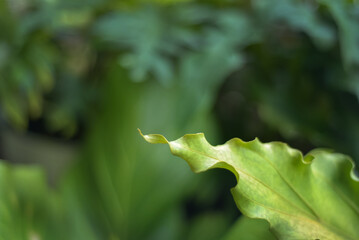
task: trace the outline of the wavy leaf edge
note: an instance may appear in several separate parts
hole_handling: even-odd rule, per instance
[[[139,133],[148,143],[157,144],[168,144],[177,140],[184,138],[198,135],[202,137],[209,144],[213,147],[220,147],[229,144],[229,143],[238,141],[243,144],[249,144],[255,142],[262,144],[270,144],[281,145],[293,151],[297,151],[301,155],[301,159],[303,164],[311,164],[315,158],[311,153],[320,151],[325,152],[331,152],[336,153],[330,149],[322,148],[317,148],[312,150],[305,155],[303,155],[301,151],[297,149],[293,148],[286,143],[278,141],[274,141],[266,143],[261,142],[259,138],[256,137],[254,140],[248,141],[244,141],[239,138],[233,138],[227,141],[223,144],[215,145],[210,144],[205,137],[204,133],[186,134],[179,138],[173,141],[168,141],[164,135],[160,134],[143,134],[141,130],[138,128]],[[352,166],[349,174],[353,181],[359,182],[359,177],[355,173],[355,162],[348,156],[347,156]],[[237,182],[239,179],[236,172],[230,171],[236,176]],[[201,171],[193,171],[197,173],[203,172],[207,170],[203,170]],[[213,168],[224,168],[222,167],[216,167],[214,163]],[[223,163],[229,165],[227,162],[221,161]],[[172,149],[170,145],[170,149],[172,153]],[[212,169],[211,167],[207,169]]]
[[[177,144],[175,142],[183,139],[190,138],[196,136],[200,136],[210,147],[218,148],[232,144],[234,142],[238,143],[241,145],[249,144],[258,143],[264,146],[271,145],[275,145],[283,147],[291,151],[296,152],[300,154],[300,159],[302,164],[309,165],[313,164],[317,159],[315,159],[314,153],[322,152],[327,153],[336,153],[331,150],[318,148],[312,150],[305,155],[299,150],[291,147],[286,143],[278,141],[274,141],[267,143],[262,143],[257,137],[253,140],[249,141],[244,141],[239,138],[233,138],[227,141],[223,144],[213,146],[209,143],[205,137],[204,133],[186,134],[179,138],[173,141],[168,141],[163,135],[159,134],[152,134],[144,135],[139,128],[138,130],[141,136],[148,142],[154,144],[168,144],[170,148],[171,153],[176,156],[180,157],[174,149],[173,144]],[[235,176],[237,182],[235,186],[231,188],[231,192],[234,198],[234,191],[238,184],[239,184],[240,178],[239,174],[236,172],[235,168],[228,163],[222,160],[213,164],[209,165],[204,168],[199,169],[195,166],[189,161],[187,159],[183,158],[188,164],[193,172],[198,173],[203,172],[207,170],[217,168],[221,168],[226,169],[232,172]],[[255,219],[262,219],[268,222],[270,227],[270,231],[279,239],[281,239],[274,230],[272,223],[268,219],[260,217],[254,217],[249,214],[246,210],[241,208],[235,200],[238,209],[245,215],[250,218]],[[355,172],[355,164],[353,160],[348,156],[341,154],[347,157],[346,160],[350,162],[351,166],[350,171],[344,174],[349,174],[351,180],[356,183],[359,183],[359,178]]]

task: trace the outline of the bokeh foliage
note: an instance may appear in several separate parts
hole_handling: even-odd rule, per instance
[[[315,146],[331,148],[351,155],[355,161],[359,161],[359,149],[355,146],[359,139],[359,115],[358,108],[359,86],[359,5],[354,1],[337,0],[295,1],[278,0],[226,1],[112,1],[108,0],[64,1],[31,1],[16,0],[0,2],[0,85],[0,115],[15,128],[25,131],[29,121],[42,121],[49,133],[59,133],[67,138],[79,135],[78,128],[86,129],[81,133],[82,147],[81,154],[58,184],[55,195],[51,190],[41,190],[41,194],[53,197],[36,198],[35,205],[51,205],[43,218],[22,218],[30,224],[41,225],[46,218],[56,221],[54,233],[67,229],[67,239],[197,239],[217,239],[224,236],[238,216],[233,212],[234,206],[218,198],[223,188],[205,174],[200,178],[193,176],[182,162],[166,158],[163,149],[156,152],[141,141],[136,131],[137,126],[147,132],[161,132],[174,139],[188,132],[205,132],[213,145],[236,135],[248,140],[258,137],[264,141],[283,140],[305,151]],[[10,207],[21,216],[28,216],[25,209],[0,198],[2,208]],[[5,173],[0,176],[2,182],[22,181],[22,174],[15,174],[10,178]],[[188,201],[197,206],[208,206],[203,211],[188,214]],[[17,189],[14,194],[31,205],[34,198]],[[230,233],[246,234],[236,223]],[[194,191],[201,192],[199,199],[188,199]],[[26,184],[36,187],[40,179],[34,176],[34,184],[29,180]],[[210,173],[218,179],[228,176],[220,173]],[[0,220],[2,226],[12,226],[13,222]],[[219,210],[212,207],[221,202]],[[200,235],[204,230],[208,235]]]

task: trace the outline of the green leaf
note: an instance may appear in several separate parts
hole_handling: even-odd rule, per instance
[[[51,239],[62,239],[63,235],[59,234],[64,230],[57,226],[62,226],[60,222],[61,210],[60,203],[56,194],[47,187],[44,173],[39,167],[31,166],[13,166],[0,160],[0,240],[5,239],[46,239],[51,237]]]
[[[191,228],[187,237],[185,238],[188,240],[216,240],[221,239],[221,237],[226,231],[228,227],[230,218],[221,212],[208,212],[197,217],[191,221]]]
[[[178,100],[184,97],[188,98],[193,97],[177,82],[170,87],[164,88],[156,81],[147,81],[143,83],[133,83],[128,77],[128,72],[114,63],[108,64],[109,73],[105,76],[106,80],[99,90],[103,97],[100,103],[101,109],[95,118],[89,119],[89,130],[81,158],[73,169],[67,179],[66,186],[67,196],[76,199],[82,212],[87,213],[95,232],[99,233],[99,239],[108,239],[109,234],[114,238],[132,240],[186,239],[189,224],[185,215],[170,216],[173,209],[182,209],[183,201],[195,190],[195,186],[200,184],[200,178],[196,177],[188,170],[185,162],[177,161],[168,161],[165,145],[154,152],[152,146],[148,145],[133,132],[137,125],[147,129],[156,130],[165,128],[167,133],[175,135],[181,131],[205,131],[216,136],[211,116],[209,115],[211,98],[200,103],[190,102],[186,105]],[[200,90],[208,95],[212,92],[214,87],[210,87]],[[191,111],[191,114],[183,115],[178,110],[181,106],[183,110]],[[169,122],[173,123],[179,121],[187,124],[165,124]],[[199,109],[198,113],[192,109]],[[166,197],[162,196],[166,191]],[[195,91],[189,93],[197,94]]]
[[[223,239],[224,240],[235,240],[239,239],[252,240],[274,240],[276,239],[273,235],[269,230],[269,225],[267,221],[260,219],[255,219],[249,218],[245,216],[241,216],[233,225],[229,231],[227,233]]]
[[[359,232],[357,226],[359,222],[359,179],[353,172],[354,164],[350,158],[342,154],[332,153],[322,150],[314,150],[304,157],[300,151],[291,148],[286,144],[278,142],[262,143],[257,139],[249,142],[245,142],[237,138],[232,139],[223,145],[213,146],[206,141],[203,133],[186,135],[176,141],[168,141],[160,135],[144,135],[145,140],[151,143],[162,143],[167,142],[173,154],[186,160],[193,171],[197,173],[216,168],[222,168],[230,170],[236,177],[238,182],[236,186],[231,190],[238,208],[248,217],[265,219],[269,222],[272,232],[281,239],[359,239]]]

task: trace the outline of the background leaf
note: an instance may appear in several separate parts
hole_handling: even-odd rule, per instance
[[[193,1],[156,1],[68,0],[36,1],[12,0],[0,2],[0,157],[8,160],[9,164],[41,165],[54,189],[48,190],[44,180],[34,181],[44,187],[43,197],[55,195],[56,201],[45,216],[25,220],[53,231],[66,233],[65,239],[175,239],[223,237],[231,227],[242,229],[247,223],[238,219],[240,214],[226,189],[234,185],[235,179],[228,171],[210,171],[195,178],[186,171],[186,164],[168,160],[162,148],[155,152],[137,137],[135,129],[139,127],[149,132],[164,131],[173,140],[187,132],[206,132],[211,142],[216,144],[236,136],[248,140],[258,137],[265,141],[280,140],[305,152],[316,147],[330,148],[351,155],[354,161],[359,160],[359,149],[356,144],[359,140],[358,63],[358,1],[304,0],[233,1],[229,0]],[[46,218],[56,218],[57,227],[53,230],[47,226]],[[211,226],[208,236],[199,234],[206,225]],[[42,198],[36,198],[37,205],[43,203]],[[26,202],[27,194],[19,196]],[[10,182],[14,179],[6,177],[5,182]]]
[[[241,216],[233,226],[228,232],[223,239],[226,240],[244,239],[249,240],[254,240],[265,239],[272,240],[276,239],[269,229],[269,224],[267,221],[260,219],[255,219],[249,218],[245,216]]]

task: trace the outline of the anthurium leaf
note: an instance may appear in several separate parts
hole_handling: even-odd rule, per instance
[[[342,154],[332,153],[322,150],[316,150],[311,152],[304,157],[301,152],[281,142],[262,143],[257,139],[249,142],[245,142],[237,138],[232,139],[223,145],[213,146],[206,141],[203,133],[186,135],[174,141],[167,141],[165,137],[157,134],[143,136],[149,143],[167,143],[173,154],[186,160],[194,172],[200,172],[215,168],[222,168],[227,169],[234,173],[239,183],[231,190],[235,201],[241,212],[251,218],[260,218],[268,221],[272,232],[280,239],[359,239],[359,179],[353,172],[354,164],[350,158]]]

